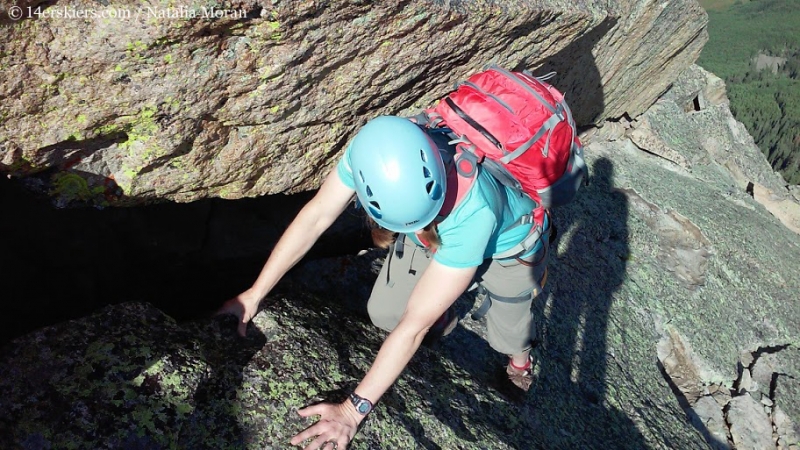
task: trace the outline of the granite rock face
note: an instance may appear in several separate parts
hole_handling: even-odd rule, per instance
[[[39,175],[28,180],[31,188],[54,196],[57,204],[126,205],[163,200],[186,202],[207,197],[238,198],[315,189],[359,126],[376,115],[415,113],[448,91],[453,83],[491,62],[541,73],[556,69],[561,75],[554,83],[565,91],[577,119],[583,126],[606,118],[641,114],[698,55],[705,40],[706,15],[694,0],[529,1],[402,1],[264,2],[241,0],[208,3],[180,1],[115,2],[109,6],[90,0],[61,1],[48,7],[22,0],[15,11],[10,0],[0,1],[0,69],[0,171],[17,176]],[[95,16],[82,20],[57,16],[91,10]]]
[[[630,122],[622,121],[609,130],[595,130],[585,136],[590,148],[609,155],[616,164],[636,154],[654,166],[640,169],[654,177],[656,166],[675,175],[641,184],[641,175],[630,173],[620,180],[632,211],[655,232],[659,245],[651,252],[660,266],[694,293],[677,299],[674,292],[654,294],[662,303],[684,304],[655,322],[659,336],[658,357],[661,368],[686,413],[712,448],[796,448],[798,413],[786,413],[784,409],[796,410],[797,376],[800,372],[795,324],[798,320],[794,282],[787,283],[785,270],[777,268],[797,258],[798,244],[788,233],[798,232],[799,204],[731,114],[716,77],[694,65],[677,79],[672,88],[641,116]],[[673,251],[685,258],[678,264],[664,256],[666,248],[674,247],[676,235],[661,236],[654,224],[675,222],[656,218],[666,214],[692,226],[683,230],[683,245]],[[786,245],[788,253],[774,252],[774,245]],[[744,211],[751,211],[761,225],[751,222]],[[727,214],[728,203],[743,211]],[[766,202],[759,189],[771,192]],[[693,273],[695,282],[687,283],[686,275]],[[665,192],[659,200],[653,197],[655,191]],[[625,184],[640,184],[633,191]],[[703,193],[693,187],[700,182]]]
[[[635,147],[662,158],[670,166],[691,172],[697,178],[715,183],[727,183],[731,191],[746,192],[791,230],[800,234],[800,201],[792,195],[781,175],[773,170],[742,124],[733,117],[717,77],[693,64],[678,78],[672,88],[646,112],[634,120],[623,133]]]
[[[537,348],[536,380],[526,395],[515,393],[501,380],[505,358],[487,347],[483,322],[468,319],[475,299],[466,294],[455,304],[463,321],[436,349],[422,349],[359,433],[352,448],[633,448],[759,448],[767,443],[787,449],[797,448],[800,395],[800,311],[796,306],[800,275],[792,263],[800,258],[800,238],[753,198],[711,149],[676,139],[669,125],[696,121],[713,125],[719,110],[691,111],[670,107],[676,114],[655,134],[692,164],[690,169],[638,148],[628,137],[600,138],[602,129],[584,135],[592,182],[573,203],[555,211],[559,237],[554,245],[547,288],[533,305],[541,340]],[[178,323],[146,304],[132,303],[106,308],[86,318],[50,327],[17,339],[0,351],[0,447],[59,448],[71,443],[86,447],[285,448],[289,437],[308,424],[293,411],[320,398],[337,399],[363,377],[385,334],[373,327],[362,312],[383,254],[372,250],[361,255],[318,261],[300,267],[268,298],[245,339],[236,338],[232,318],[215,318]],[[757,168],[764,158],[753,159],[733,145],[730,158]],[[663,99],[645,114],[662,114],[671,100]]]

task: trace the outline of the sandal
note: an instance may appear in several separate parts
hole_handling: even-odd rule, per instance
[[[513,359],[509,358],[509,362],[506,371],[510,380],[515,386],[524,391],[528,391],[533,381],[533,377],[534,359],[532,351],[529,355],[527,363],[523,367],[514,366]]]

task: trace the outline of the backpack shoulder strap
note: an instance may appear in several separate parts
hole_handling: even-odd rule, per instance
[[[408,118],[424,129],[438,147],[442,155],[447,173],[447,186],[444,203],[439,213],[435,219],[437,223],[443,221],[461,202],[472,187],[477,177],[477,163],[474,159],[474,155],[462,152],[457,150],[456,141],[458,139],[448,127],[439,127],[442,119],[435,114],[431,115],[424,112]],[[463,162],[465,167],[471,167],[471,170],[463,170],[459,165],[459,161]]]
[[[461,203],[474,184],[477,178],[477,170],[473,172],[470,177],[460,175],[456,168],[460,154],[458,152],[447,166],[448,175],[447,178],[447,187],[444,204],[436,218],[436,222],[441,222]]]

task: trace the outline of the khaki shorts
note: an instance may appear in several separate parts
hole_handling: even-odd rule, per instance
[[[486,260],[477,270],[475,279],[482,291],[488,291],[491,304],[486,314],[488,343],[497,351],[504,354],[518,354],[531,348],[536,332],[531,310],[533,299],[540,294],[546,280],[549,245],[549,229],[542,237],[543,245],[536,253],[519,261],[513,259],[505,260]],[[432,260],[430,253],[407,239],[397,242],[392,246],[373,288],[368,304],[368,311],[373,324],[390,332],[399,322],[404,312],[412,290]],[[484,300],[479,295],[479,304]]]

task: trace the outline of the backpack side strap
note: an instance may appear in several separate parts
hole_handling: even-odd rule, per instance
[[[516,257],[524,254],[529,250],[534,248],[543,234],[541,228],[534,224],[528,236],[519,243],[506,251],[493,255],[493,259],[507,259]],[[533,217],[531,216],[523,216],[526,217]]]

